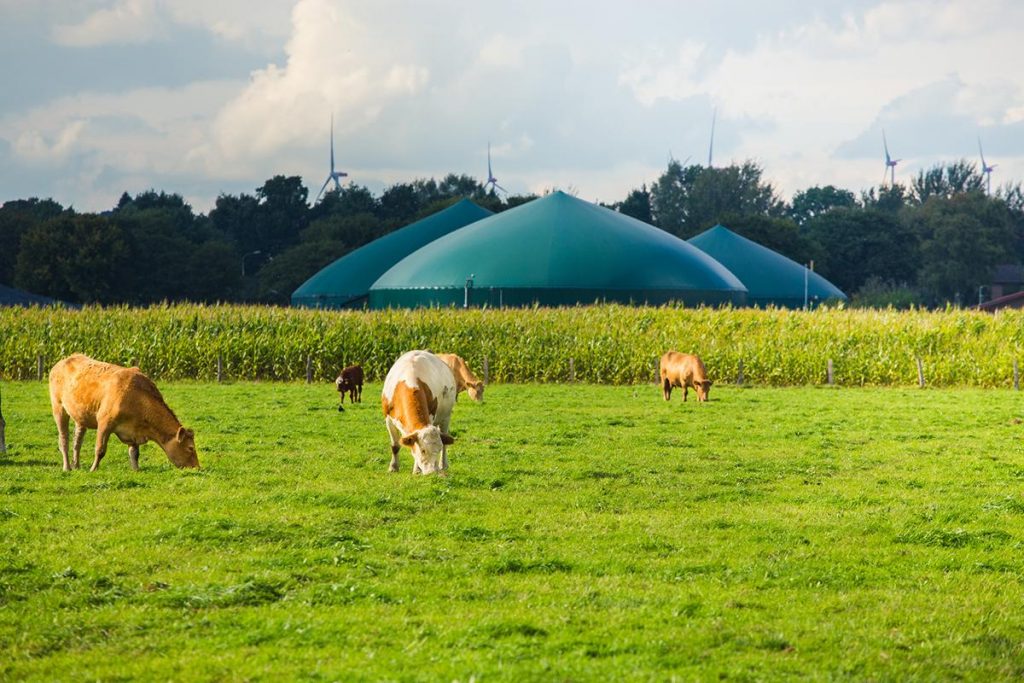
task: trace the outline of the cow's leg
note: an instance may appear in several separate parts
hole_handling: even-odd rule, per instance
[[[131,466],[133,470],[138,471],[139,469],[139,445],[134,444],[129,446],[129,457]]]
[[[59,406],[54,406],[54,417],[58,431],[58,446],[63,459],[63,471],[71,471],[71,466],[68,455],[68,439],[69,415]]]
[[[87,430],[84,425],[76,423],[74,436],[73,451],[73,469],[79,469],[80,463],[80,453],[85,434]]]
[[[683,391],[683,402],[687,401],[688,391],[689,384],[684,383],[682,387]]]
[[[97,429],[94,461],[90,471],[95,471],[98,469],[100,462],[105,455],[109,438],[112,432],[110,426],[105,423],[100,423]]]
[[[663,392],[663,396],[665,401],[670,401],[672,386],[671,381],[667,378],[663,378],[662,384]]]
[[[391,443],[391,449],[392,455],[389,467],[389,472],[398,472],[399,468],[398,461],[398,453],[400,449],[400,444],[401,434],[397,427],[390,419],[386,419],[386,425],[388,430]]]
[[[362,386],[363,385],[359,384],[356,387],[356,396],[357,400],[361,403],[362,402],[361,400]]]

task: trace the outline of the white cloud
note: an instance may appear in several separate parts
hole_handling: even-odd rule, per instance
[[[97,10],[77,24],[59,24],[53,28],[53,38],[56,43],[72,47],[91,47],[108,44],[146,43],[158,36],[161,22],[155,0],[121,0],[112,7]]]
[[[1015,124],[1024,123],[1023,5],[1012,0],[846,0],[808,5],[792,0],[766,5],[727,0],[646,0],[630,3],[526,0],[513,6],[440,0],[430,3],[341,0],[85,0],[71,7],[56,0],[0,0],[16,17],[60,17],[49,35],[62,46],[100,48],[126,41],[156,41],[169,34],[185,52],[201,30],[215,35],[218,49],[244,60],[252,71],[248,81],[205,81],[180,87],[101,92],[95,84],[0,121],[0,135],[17,162],[40,170],[80,164],[60,187],[83,183],[82,195],[103,196],[100,185],[147,183],[144,187],[185,179],[212,197],[227,184],[243,182],[252,188],[274,173],[301,174],[317,188],[326,170],[328,117],[334,112],[339,165],[371,188],[424,175],[469,172],[483,180],[488,140],[501,184],[513,191],[575,186],[581,197],[613,201],[658,175],[670,150],[678,158],[704,159],[713,105],[718,107],[715,163],[756,159],[785,194],[815,184],[834,183],[855,191],[878,182],[881,126],[907,159],[899,173],[936,162],[938,154],[972,155],[979,130],[1004,179],[1024,175],[1024,161],[1009,154]]]
[[[194,156],[203,156],[214,166],[222,159],[231,161],[270,154],[290,145],[307,141],[311,131],[326,132],[328,115],[333,111],[336,131],[342,135],[361,129],[377,118],[383,108],[398,98],[410,96],[422,89],[429,79],[429,71],[421,66],[396,60],[396,51],[383,30],[372,31],[344,11],[340,3],[327,0],[298,0],[292,14],[292,33],[286,46],[287,62],[282,68],[274,64],[253,73],[249,87],[220,112],[214,125],[213,144],[192,151]]]
[[[66,159],[73,150],[86,125],[85,121],[78,119],[64,122],[49,140],[39,130],[33,129],[24,130],[14,139],[12,147],[16,154],[29,162],[38,163],[49,163],[60,162]]]

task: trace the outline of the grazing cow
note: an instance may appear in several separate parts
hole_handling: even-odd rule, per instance
[[[662,356],[660,362],[660,376],[665,401],[669,401],[673,387],[683,387],[683,401],[687,400],[688,387],[693,387],[696,391],[699,402],[707,401],[709,392],[712,382],[708,380],[705,368],[700,358],[695,355],[669,351]]]
[[[360,402],[364,376],[363,369],[357,364],[344,368],[336,379],[336,386],[340,396],[339,411],[344,411],[343,405],[346,391],[349,393],[351,403]]]
[[[392,455],[389,471],[398,472],[398,454],[401,445],[409,447],[413,455],[413,473],[429,474],[437,472],[443,476],[447,469],[446,446],[455,442],[448,432],[451,413],[456,398],[455,378],[448,366],[436,356],[428,351],[417,350],[405,353],[396,361],[386,376],[382,393],[382,407],[391,442]]]
[[[482,401],[484,388],[484,383],[475,376],[469,369],[464,359],[455,354],[437,354],[438,357],[447,364],[452,371],[456,382],[456,393],[466,390],[473,401]]]
[[[184,428],[165,402],[155,384],[136,367],[128,368],[95,360],[81,354],[76,354],[59,361],[49,372],[49,385],[52,411],[58,429],[60,450],[63,457],[63,469],[69,472],[68,439],[69,416],[75,423],[73,465],[77,470],[82,442],[87,428],[97,429],[94,461],[90,471],[96,471],[105,453],[111,433],[128,446],[131,468],[138,470],[139,445],[151,440],[157,442],[174,465],[180,468],[199,468],[193,432]]]

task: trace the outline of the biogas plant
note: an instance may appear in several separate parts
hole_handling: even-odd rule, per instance
[[[291,295],[293,306],[324,308],[504,307],[586,305],[601,301],[641,305],[742,306],[803,308],[848,298],[842,291],[807,267],[718,225],[686,241],[647,223],[558,191],[495,215],[467,199],[354,250],[316,273]]]

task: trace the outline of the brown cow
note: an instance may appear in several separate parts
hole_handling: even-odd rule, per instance
[[[364,378],[364,374],[360,365],[357,364],[344,368],[336,379],[336,387],[340,394],[340,398],[339,411],[344,411],[343,405],[346,391],[349,393],[351,403],[361,402],[361,394]]]
[[[475,401],[482,401],[484,388],[484,383],[471,372],[463,358],[455,354],[435,354],[447,364],[452,371],[456,381],[456,393],[466,390],[470,397]]]
[[[69,416],[76,424],[74,436],[73,465],[77,470],[82,441],[88,427],[97,430],[94,462],[90,471],[95,471],[105,454],[111,433],[128,446],[132,469],[138,470],[139,446],[150,440],[157,442],[165,452],[169,460],[177,467],[199,468],[193,432],[184,428],[165,402],[155,384],[136,367],[128,368],[95,360],[81,354],[75,354],[60,361],[49,371],[49,384],[52,410],[59,434],[59,446],[63,459],[63,470],[71,470],[68,454],[68,436]]]
[[[693,387],[696,391],[699,401],[703,402],[708,400],[708,396],[712,382],[708,380],[704,365],[698,356],[669,351],[662,356],[660,362],[660,376],[665,401],[669,401],[673,387],[683,387],[683,401],[687,400],[688,387]]]

